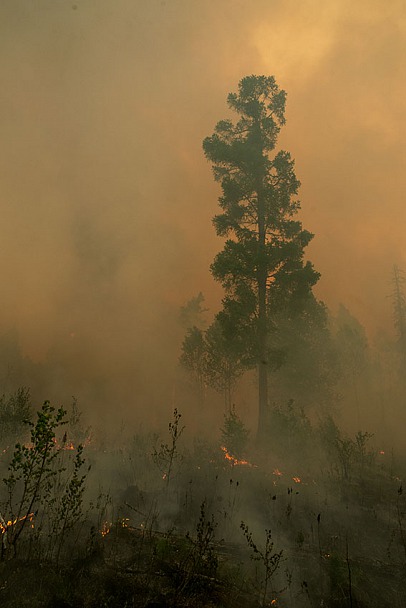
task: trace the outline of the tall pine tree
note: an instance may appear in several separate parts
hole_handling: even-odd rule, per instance
[[[237,93],[228,94],[228,106],[239,115],[236,121],[223,120],[216,125],[214,134],[203,141],[205,156],[212,162],[215,179],[221,183],[222,193],[219,202],[222,212],[213,219],[218,236],[227,237],[224,248],[216,257],[211,267],[213,275],[224,287],[223,309],[217,316],[225,335],[237,337],[242,350],[241,357],[247,367],[258,367],[258,437],[262,436],[266,430],[268,399],[268,372],[281,364],[283,355],[278,346],[272,343],[275,303],[301,306],[312,295],[311,291],[319,276],[310,262],[303,262],[304,250],[314,235],[305,230],[296,218],[300,206],[296,197],[300,184],[294,172],[294,162],[286,151],[274,152],[280,128],[285,122],[284,114],[286,93],[277,86],[274,77],[249,76],[240,81]]]

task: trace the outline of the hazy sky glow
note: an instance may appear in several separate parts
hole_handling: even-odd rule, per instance
[[[403,0],[358,0],[250,0],[70,0],[1,0],[0,9],[1,93],[0,97],[1,237],[3,249],[0,265],[3,280],[1,328],[17,327],[24,353],[38,360],[60,351],[75,376],[85,381],[106,376],[147,399],[153,374],[152,361],[170,378],[178,356],[178,342],[182,331],[176,324],[179,306],[202,290],[213,313],[218,308],[221,291],[211,278],[208,267],[221,245],[210,222],[217,209],[218,190],[201,149],[202,138],[211,134],[216,122],[227,115],[226,97],[247,74],[273,74],[288,94],[286,126],[279,142],[296,160],[304,227],[316,234],[307,254],[322,275],[317,292],[333,310],[343,301],[372,334],[382,326],[390,328],[389,281],[392,264],[406,267],[404,240],[406,214],[405,195],[406,6]],[[151,400],[163,399],[155,386]]]

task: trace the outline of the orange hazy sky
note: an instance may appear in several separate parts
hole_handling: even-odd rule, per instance
[[[307,254],[322,275],[316,292],[333,311],[342,301],[372,334],[381,327],[391,327],[390,276],[393,263],[405,268],[405,109],[406,5],[405,1],[349,0],[116,0],[2,0],[0,4],[0,51],[1,61],[0,130],[2,279],[1,328],[17,327],[24,353],[40,361],[50,352],[68,352],[73,367],[89,378],[108,372],[113,380],[144,383],[154,374],[143,373],[151,361],[160,366],[176,365],[179,344],[178,309],[188,299],[203,290],[212,313],[220,306],[221,290],[212,280],[208,267],[221,245],[211,224],[219,193],[201,149],[202,138],[211,134],[216,122],[228,114],[225,97],[245,74],[272,74],[287,93],[287,124],[280,136],[280,146],[290,151],[296,162],[304,227],[316,234]]]

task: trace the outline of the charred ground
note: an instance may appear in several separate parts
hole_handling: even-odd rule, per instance
[[[111,607],[218,606],[231,607],[281,606],[291,607],[314,606],[403,606],[406,600],[404,577],[406,565],[405,504],[402,482],[405,466],[394,452],[387,454],[377,449],[370,434],[344,435],[330,417],[317,425],[300,420],[300,413],[289,413],[297,431],[274,434],[266,445],[257,446],[240,430],[245,426],[235,413],[225,417],[223,428],[212,441],[193,440],[176,409],[164,434],[141,432],[117,445],[95,436],[82,422],[77,405],[69,413],[46,404],[33,417],[29,430],[16,413],[11,436],[2,436],[2,549],[0,602],[5,607]],[[14,409],[30,413],[26,392],[3,400],[3,405],[14,399]],[[11,438],[21,441],[15,449],[8,447]]]

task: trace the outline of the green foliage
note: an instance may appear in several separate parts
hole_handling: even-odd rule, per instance
[[[245,426],[243,422],[237,414],[234,406],[229,412],[224,415],[224,428],[221,429],[221,442],[226,447],[228,452],[237,459],[241,459],[247,444],[249,436],[249,431]]]
[[[6,537],[8,548],[13,548],[15,555],[17,551],[17,543],[31,516],[41,499],[42,495],[48,493],[58,472],[53,466],[60,449],[55,446],[55,430],[67,422],[64,419],[66,412],[62,407],[57,410],[46,401],[37,413],[37,419],[35,424],[29,421],[26,422],[31,428],[30,435],[31,441],[29,445],[18,443],[16,444],[13,456],[8,468],[9,474],[3,480],[8,492],[7,506],[8,510],[8,520],[19,524],[9,526]]]
[[[79,522],[83,515],[83,498],[85,490],[85,485],[88,469],[86,473],[82,473],[83,466],[85,463],[83,456],[83,446],[79,444],[73,462],[73,470],[68,478],[63,480],[61,495],[57,497],[55,511],[53,519],[51,523],[50,537],[51,543],[55,548],[56,552],[56,561],[59,561],[62,548],[66,539],[66,534],[74,528],[75,524]]]
[[[320,411],[330,410],[336,401],[336,388],[339,371],[339,365],[337,349],[330,331],[330,321],[326,307],[313,296],[309,295],[304,301],[295,300],[287,302],[285,306],[275,305],[274,325],[271,331],[271,336],[274,344],[284,355],[282,365],[272,373],[272,394],[275,401],[280,402],[287,401],[291,399],[307,410],[311,408]]]
[[[245,368],[241,355],[241,346],[238,340],[231,339],[225,333],[223,328],[217,319],[206,331],[205,338],[206,353],[204,371],[207,382],[214,389],[224,394],[226,408],[231,409],[232,396],[234,388],[238,379],[242,374]]]
[[[280,129],[284,122],[285,92],[279,89],[273,77],[251,75],[242,79],[239,84],[238,93],[228,95],[228,106],[240,116],[234,124],[230,119],[218,122],[213,136],[205,138],[203,146],[206,157],[212,162],[215,179],[221,183],[222,193],[219,202],[222,212],[214,217],[213,223],[219,236],[227,238],[223,250],[216,257],[211,267],[213,277],[222,284],[226,293],[223,303],[223,309],[217,317],[227,336],[234,335],[242,348],[239,356],[250,367],[259,366],[259,433],[263,427],[267,413],[268,372],[281,364],[283,357],[280,347],[273,343],[271,330],[275,323],[275,308],[278,301],[278,314],[287,304],[305,302],[319,276],[310,263],[303,260],[304,250],[312,238],[295,217],[300,207],[296,197],[300,183],[295,176],[293,160],[287,152],[281,151],[272,156]]]
[[[83,446],[78,446],[72,462],[70,449],[66,451],[66,432],[60,443],[56,436],[57,430],[68,422],[64,408],[55,409],[47,400],[38,412],[36,422],[25,421],[30,428],[30,444],[17,443],[8,470],[8,475],[3,480],[8,496],[4,506],[6,510],[2,522],[5,529],[2,535],[2,557],[16,556],[21,536],[27,536],[26,531],[30,530],[30,539],[38,544],[36,553],[40,554],[40,544],[42,554],[53,555],[58,561],[68,533],[82,517],[83,498],[87,474],[80,473],[85,462],[83,455]],[[41,542],[46,539],[47,549]]]
[[[203,331],[194,326],[188,330],[182,346],[182,354],[180,360],[181,364],[189,371],[195,373],[198,378],[203,377],[203,360],[205,352],[204,337]]]
[[[241,346],[239,342],[226,334],[223,327],[219,321],[215,320],[209,328],[204,332],[196,327],[189,329],[183,342],[180,362],[185,369],[191,373],[195,380],[202,397],[206,385],[224,394],[226,408],[231,409],[232,394],[237,381],[244,371],[245,366],[241,353]]]

